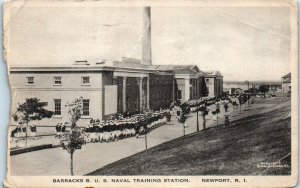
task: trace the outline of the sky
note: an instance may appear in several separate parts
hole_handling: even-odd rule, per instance
[[[220,71],[224,77],[224,81],[228,80],[278,80],[290,71],[290,9],[282,7],[151,7],[152,47],[152,64],[195,64],[203,71]],[[8,59],[10,65],[47,65],[51,64],[70,65],[77,60],[87,60],[92,64],[97,61],[105,59],[120,60],[123,56],[141,59],[142,39],[142,7],[46,7],[25,7],[20,9],[12,8],[10,14],[9,29],[9,48]]]

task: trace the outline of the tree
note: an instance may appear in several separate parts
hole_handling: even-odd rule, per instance
[[[263,85],[259,86],[259,91],[263,93],[264,95],[265,98],[265,92],[266,94],[269,90],[269,87],[266,85]]]
[[[16,122],[20,122],[25,123],[26,127],[25,146],[27,146],[27,135],[28,125],[30,121],[38,120],[42,120],[44,118],[51,118],[54,112],[46,110],[47,109],[43,108],[49,104],[46,102],[40,102],[40,99],[34,98],[28,98],[30,99],[26,99],[26,102],[21,104],[17,104],[19,105],[15,113],[12,114],[13,118]]]
[[[201,113],[202,118],[203,122],[203,129],[206,129],[206,115],[208,115],[208,110],[206,102],[204,104],[200,106],[199,110]]]
[[[245,93],[248,93],[255,94],[259,92],[259,89],[257,88],[249,88],[249,90],[245,90]]]
[[[70,154],[70,160],[71,158],[70,167],[71,175],[73,176],[74,175],[73,170],[73,157],[75,150],[80,149],[85,142],[84,141],[84,134],[82,130],[76,125],[77,121],[81,118],[83,102],[82,97],[81,97],[77,99],[76,99],[70,103],[67,103],[66,107],[68,107],[68,113],[70,117],[71,126],[71,130],[62,135],[61,141],[60,141],[63,148],[65,150]]]
[[[180,113],[178,119],[179,122],[183,124],[183,133],[185,137],[185,125],[187,118],[187,117],[190,112],[190,108],[188,104],[187,103],[186,101],[185,103],[184,103],[180,105],[180,110],[181,108]]]

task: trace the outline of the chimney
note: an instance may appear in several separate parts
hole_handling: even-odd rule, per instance
[[[152,65],[151,54],[151,8],[149,7],[144,7],[143,10],[143,30],[142,47],[142,64],[151,65]]]
[[[77,60],[72,64],[75,65],[90,65],[87,60]]]

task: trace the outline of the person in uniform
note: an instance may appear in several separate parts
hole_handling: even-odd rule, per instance
[[[109,123],[107,121],[104,123],[103,130],[103,138],[105,142],[109,142],[110,136]]]
[[[136,121],[136,119],[133,123],[136,131],[136,138],[137,138],[141,135],[142,127],[140,121]]]
[[[11,140],[9,141],[14,142],[17,140],[15,140],[17,132],[17,128],[14,128],[11,133],[10,138],[11,136]]]
[[[213,121],[216,121],[217,119],[217,113],[216,106],[215,106],[212,111],[213,119]]]
[[[91,124],[88,124],[84,131],[85,133],[85,141],[86,143],[90,143],[91,141],[90,133],[91,131]]]
[[[17,138],[19,138],[23,135],[21,135],[22,130],[21,132],[21,127],[22,123],[20,121],[16,128],[17,136],[16,134]]]
[[[66,131],[66,127],[68,124],[68,122],[66,122],[62,125],[61,126],[61,131],[63,135]]]
[[[30,136],[34,138],[35,138],[36,134],[36,125],[30,125],[30,132],[31,132]]]
[[[27,135],[27,128],[25,124],[22,124],[21,128],[22,132],[22,136],[24,139]]]
[[[203,129],[207,128],[206,127],[206,116],[208,115],[209,111],[208,107],[207,109],[207,104],[206,101],[203,105],[202,119],[203,121]]]
[[[228,100],[225,99],[224,102],[223,107],[224,105],[225,114],[227,114],[229,106],[228,102],[229,104]]]
[[[60,123],[57,123],[55,127],[56,131],[56,137],[60,136],[59,135],[60,129]]]
[[[99,142],[99,121],[101,120],[96,121],[98,120],[94,121],[93,126],[93,142]]]

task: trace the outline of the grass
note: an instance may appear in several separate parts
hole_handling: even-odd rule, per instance
[[[231,122],[231,127],[218,126],[190,135],[161,144],[148,150],[148,154],[141,152],[108,165],[93,172],[87,175],[290,175],[291,167],[279,168],[257,168],[263,162],[277,162],[291,152],[291,118],[285,118],[290,111],[290,101],[281,101],[273,100],[275,105],[271,109],[265,110],[260,109],[253,115]],[[282,164],[290,165],[290,156],[280,160]],[[264,103],[263,99],[255,102],[258,103]]]

